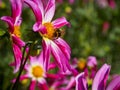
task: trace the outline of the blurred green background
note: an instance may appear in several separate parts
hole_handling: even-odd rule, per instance
[[[112,68],[111,69],[111,74],[120,74],[120,23],[120,0],[106,0],[106,3],[105,0],[75,0],[73,4],[69,4],[69,0],[64,0],[63,3],[57,2],[56,3],[56,12],[53,20],[60,17],[65,16],[70,23],[71,23],[71,27],[67,27],[61,28],[66,31],[63,37],[70,45],[72,51],[71,56],[71,61],[73,57],[82,58],[86,58],[91,55],[96,56],[99,63],[100,64],[102,64],[106,62],[110,64],[111,64]],[[14,60],[13,59],[12,49],[9,38],[9,35],[5,34],[7,33],[7,24],[2,21],[0,21],[0,90],[9,90],[10,86],[11,86],[11,82],[10,82],[16,75],[13,74],[13,68],[9,66],[9,63]],[[25,5],[23,9],[22,17],[23,21],[21,28],[22,35],[22,39],[27,42],[28,41],[34,41],[42,38],[36,33],[32,31],[32,27],[35,21],[34,15],[33,14],[31,10]],[[0,4],[0,17],[5,15],[10,17],[11,13],[11,12],[9,0],[3,0]],[[110,4],[110,1],[114,1],[113,5]]]

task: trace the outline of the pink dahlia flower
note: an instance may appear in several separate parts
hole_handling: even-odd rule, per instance
[[[22,7],[22,2],[23,4],[22,0],[10,0],[11,4],[12,14],[11,16],[4,16],[0,18],[2,20],[6,22],[9,26],[9,31],[12,42],[14,57],[15,61],[14,65],[15,63],[15,68],[14,72],[17,72],[19,70],[21,58],[22,56],[21,47],[25,45],[25,44],[20,38],[21,35],[20,30],[20,25],[22,21],[21,19]]]
[[[31,57],[30,55],[30,62],[27,62],[27,63],[24,68],[26,73],[25,74],[20,76],[20,81],[28,79],[31,79],[30,86],[29,85],[29,90],[35,90],[35,86],[39,86],[37,87],[40,88],[42,90],[49,90],[49,87],[47,83],[46,78],[49,78],[53,80],[55,79],[55,80],[60,78],[61,76],[57,74],[50,74],[45,70],[45,66],[43,60],[44,62],[43,56],[43,52],[40,52],[42,53],[38,56]],[[14,78],[13,83],[15,80]]]
[[[46,6],[42,4],[45,3],[40,0],[24,0],[25,3],[29,5],[34,13],[36,18],[36,22],[33,27],[33,30],[36,32],[40,32],[38,33],[42,36],[43,40],[42,42],[43,50],[43,55],[44,59],[45,69],[48,70],[48,68],[50,60],[50,55],[51,53],[55,60],[55,61],[60,69],[63,73],[69,72],[71,69],[70,65],[69,64],[70,55],[71,51],[69,46],[61,37],[60,39],[61,31],[58,29],[65,25],[67,25],[70,23],[64,18],[66,17],[62,17],[57,19],[53,21],[51,21],[54,15],[55,11],[55,0],[48,0],[47,4],[46,5]]]

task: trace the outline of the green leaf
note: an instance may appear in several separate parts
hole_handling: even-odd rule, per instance
[[[0,36],[3,36],[6,32],[2,30],[0,30]]]

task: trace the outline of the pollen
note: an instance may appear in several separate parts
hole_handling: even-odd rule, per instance
[[[20,26],[14,26],[14,30],[13,34],[17,36],[17,37],[21,37]]]
[[[42,67],[40,66],[36,66],[32,68],[32,73],[34,77],[38,78],[43,76],[44,71]]]
[[[47,29],[47,33],[42,36],[46,37],[50,39],[53,39],[55,30],[54,29],[53,25],[51,24],[53,23],[48,22],[43,24],[46,28]]]

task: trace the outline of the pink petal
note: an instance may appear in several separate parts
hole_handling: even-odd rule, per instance
[[[39,31],[43,34],[47,33],[47,31],[45,27],[40,23],[42,22],[36,22],[33,26],[33,31],[38,32]]]
[[[25,46],[25,42],[23,41],[19,38],[13,35],[12,36],[13,43],[15,43],[18,47],[23,48],[21,47]]]
[[[54,79],[58,79],[62,77],[62,75],[56,74],[51,74],[47,73],[46,72],[47,78]]]
[[[41,12],[42,16],[43,19],[44,16],[44,9],[43,5],[45,0],[41,1],[43,0],[33,0],[38,6]]]
[[[65,56],[67,55],[63,52],[64,48],[63,51],[57,44],[52,41],[51,42],[51,46],[52,54],[55,59],[55,62],[56,60],[58,67],[59,65],[60,71],[61,69],[63,73],[68,73],[72,70],[71,69],[70,65],[68,61],[69,59]]]
[[[42,65],[44,60],[43,57],[43,51],[41,51],[40,55],[38,56],[38,60]]]
[[[20,81],[25,80],[23,79],[28,79],[28,77],[25,73],[25,75],[21,75],[20,77]]]
[[[36,82],[37,81],[32,80],[34,81],[31,81],[30,85],[29,90],[35,90]]]
[[[15,62],[15,68],[14,73],[16,73],[19,69],[21,61],[22,55],[22,53],[19,47],[17,47],[19,46],[13,43],[13,50]]]
[[[62,83],[59,81],[55,81],[51,86],[51,87],[53,90],[57,90],[57,89]]]
[[[50,42],[48,39],[44,39],[42,42],[43,50],[43,58],[44,62],[43,60],[45,69],[47,71],[49,67],[50,59],[50,55],[51,51]]]
[[[75,69],[72,69],[71,71],[74,76],[76,76],[80,73]]]
[[[110,70],[110,66],[106,64],[104,64],[99,70],[96,74],[96,75],[93,81],[92,90],[105,90],[106,83]]]
[[[94,67],[98,64],[97,63],[96,57],[92,56],[90,56],[88,57],[87,66],[94,68],[92,67]]]
[[[40,55],[36,56],[32,57],[34,56],[30,56],[30,62],[31,64],[36,62],[39,63],[41,63],[39,64],[43,66],[43,51],[41,51]]]
[[[78,75],[77,76],[75,79],[76,81],[76,90],[88,90],[87,81],[85,78],[84,72],[83,72]],[[98,89],[94,89],[92,90],[96,90]]]
[[[36,22],[33,26],[33,31],[37,32],[38,30],[39,32],[40,28],[41,22]]]
[[[31,0],[24,0],[25,3],[29,5],[29,6],[32,10],[35,15],[37,22],[42,22],[42,15],[40,10],[36,2]]]
[[[26,63],[24,67],[24,70],[28,72],[29,72],[30,67],[31,67],[29,63]]]
[[[38,79],[38,83],[41,84],[47,83],[45,82],[47,81],[43,78],[39,78],[41,79]]]
[[[107,88],[106,90],[120,90],[120,76],[116,76],[110,83]]]
[[[22,12],[22,7],[23,3],[22,0],[10,0],[12,7],[12,16],[15,22],[16,18],[19,18]]]
[[[69,81],[67,86],[66,87],[67,90],[70,90],[75,84],[75,78],[73,77],[71,77]]]
[[[6,22],[9,26],[9,29],[11,33],[14,31],[14,23],[13,18],[12,18],[8,16],[4,16],[0,18],[1,20]]]
[[[55,0],[49,0],[47,5],[45,9],[45,13],[43,14],[45,14],[44,18],[44,22],[51,22],[52,19],[54,15],[55,11]]]
[[[59,47],[66,57],[68,59],[70,59],[71,50],[69,46],[62,38],[59,38],[55,40],[54,41],[58,47]]]
[[[22,22],[22,18],[20,17],[16,17],[14,24],[14,26],[20,26]]]
[[[97,68],[92,68],[91,71],[90,77],[92,80],[95,76],[97,71]]]
[[[50,63],[49,68],[48,70],[56,68],[56,64],[54,63]]]
[[[22,9],[23,1],[21,0],[10,0],[12,7],[11,6],[12,10],[12,17],[14,22],[14,26],[17,26],[15,25],[19,26],[20,26],[20,25],[22,21],[21,15],[22,11]]]
[[[62,18],[59,18],[53,21],[52,23],[54,26],[54,28],[60,28],[66,25],[70,25],[68,21],[67,21],[65,17],[60,17]]]
[[[44,8],[48,5],[47,4],[48,0],[41,0]]]
[[[47,84],[45,83],[41,84],[39,84],[39,88],[42,90],[49,90],[49,88]]]

